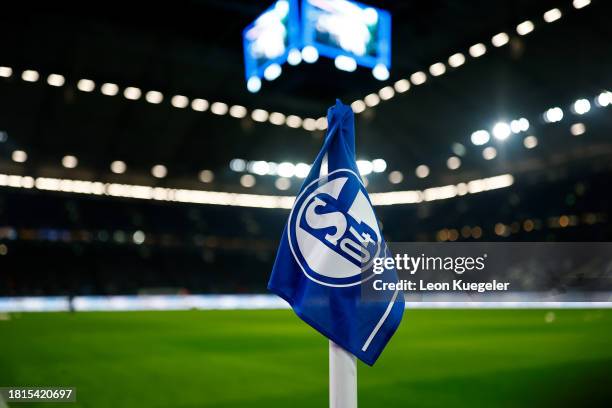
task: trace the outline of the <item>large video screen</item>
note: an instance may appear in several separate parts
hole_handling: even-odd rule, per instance
[[[297,0],[278,0],[243,31],[243,42],[245,65],[245,72],[247,83],[254,78],[260,81],[264,74],[266,69],[272,65],[278,70],[287,59],[288,53],[291,48],[296,47],[299,40],[299,24]],[[267,77],[274,77],[272,71]]]
[[[372,68],[378,65],[382,65],[388,69],[390,68],[391,28],[391,15],[386,11],[356,2],[343,0],[302,0],[302,38],[303,46],[311,45],[317,49],[320,55],[332,58],[339,56],[345,56],[353,58],[360,65]]]

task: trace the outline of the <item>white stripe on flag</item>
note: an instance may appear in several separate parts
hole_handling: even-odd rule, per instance
[[[366,351],[370,344],[373,339],[390,313],[398,294],[399,290],[396,290],[385,312],[375,327],[362,348],[362,351]]]

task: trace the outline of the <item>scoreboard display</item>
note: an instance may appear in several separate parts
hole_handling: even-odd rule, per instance
[[[391,16],[387,11],[356,2],[344,0],[301,0],[301,7],[296,0],[278,0],[243,31],[243,42],[247,87],[250,92],[259,92],[263,79],[271,81],[281,76],[283,64],[297,65],[302,62],[313,63],[321,56],[334,59],[337,68],[347,71],[353,71],[359,66],[370,68],[375,78],[385,81],[389,76],[391,57]]]

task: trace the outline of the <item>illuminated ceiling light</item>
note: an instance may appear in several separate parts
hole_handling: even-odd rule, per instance
[[[508,43],[509,41],[509,36],[505,32],[501,32],[492,37],[491,42],[494,47],[500,47]]]
[[[464,64],[465,62],[465,56],[461,53],[456,53],[452,55],[448,58],[448,63],[451,67],[456,68]]]
[[[283,191],[288,190],[291,186],[291,180],[285,177],[281,177],[275,180],[275,187],[279,190]]]
[[[16,150],[12,152],[11,157],[13,161],[18,163],[22,163],[26,161],[28,156],[27,155],[25,151],[20,150]]]
[[[362,176],[371,174],[373,170],[373,166],[371,162],[367,160],[357,160],[356,162],[359,172]]]
[[[180,108],[181,109],[187,107],[189,104],[189,100],[186,96],[180,95],[176,95],[172,97],[171,101],[171,105],[176,108]]]
[[[526,35],[534,30],[534,25],[531,21],[527,20],[517,25],[516,30],[517,33],[522,36]]]
[[[418,178],[425,178],[429,175],[430,171],[428,166],[424,165],[420,165],[416,168],[415,173]]]
[[[248,188],[252,187],[255,185],[256,181],[255,177],[249,174],[246,174],[240,177],[240,183],[243,187]]]
[[[237,158],[230,160],[230,165],[229,165],[231,170],[237,172],[242,172],[246,170],[246,161],[242,159]]]
[[[505,122],[497,122],[494,126],[492,130],[492,133],[495,138],[502,141],[507,139],[510,135],[511,133],[511,129],[509,125]]]
[[[302,49],[302,58],[304,62],[309,63],[313,63],[317,61],[319,57],[319,54],[316,48],[310,45],[308,45]]]
[[[124,91],[123,93],[125,98],[131,100],[136,100],[140,98],[142,93],[140,89],[135,87],[127,87]]]
[[[191,108],[195,111],[202,112],[208,109],[209,105],[209,103],[206,99],[197,98],[192,100],[191,104]]]
[[[410,77],[410,81],[415,85],[420,85],[426,82],[427,78],[425,73],[421,71],[420,71],[413,73]]]
[[[387,164],[385,160],[380,158],[378,159],[374,159],[372,162],[372,168],[373,172],[378,173],[384,172],[387,168]]]
[[[37,71],[33,70],[27,70],[23,71],[21,76],[22,80],[26,81],[27,82],[34,82],[38,81],[39,77],[39,73]]]
[[[573,4],[574,8],[579,9],[580,9],[589,5],[592,2],[589,0],[573,0]]]
[[[0,66],[0,77],[2,77],[7,78],[11,76],[13,72],[12,68],[3,66]]]
[[[363,112],[366,108],[366,105],[364,101],[360,100],[357,100],[352,103],[351,102],[351,107],[354,113],[359,113]]]
[[[238,105],[234,105],[229,109],[229,113],[232,117],[240,119],[245,117],[247,114],[247,110],[244,106]]]
[[[247,88],[249,92],[254,93],[258,92],[261,88],[262,82],[261,84],[261,80],[259,77],[253,76],[248,79],[247,84]]]
[[[558,8],[554,8],[544,13],[543,18],[545,22],[550,23],[560,19],[562,15],[561,11]]]
[[[530,125],[528,120],[525,118],[521,118],[516,120],[512,120],[510,124],[510,128],[513,133],[517,134],[528,130]]]
[[[260,161],[249,162],[250,169],[249,171],[258,175],[265,175],[269,173],[270,169],[270,165],[268,162],[260,160]]]
[[[280,76],[282,72],[282,68],[279,64],[275,63],[272,64],[265,68],[264,73],[264,78],[269,81],[272,81],[276,79]]]
[[[394,83],[394,87],[397,92],[399,93],[403,93],[409,90],[410,88],[410,84],[409,80],[405,79],[400,79]]]
[[[316,120],[316,128],[319,130],[323,130],[327,129],[328,125],[327,119],[325,117],[321,117]]]
[[[571,126],[570,131],[573,136],[579,136],[585,133],[586,129],[584,124],[582,123],[576,123]]]
[[[87,79],[80,79],[77,84],[77,87],[80,91],[85,92],[91,92],[95,89],[95,85],[94,81]]]
[[[356,70],[357,66],[355,59],[347,56],[341,55],[340,55],[335,58],[334,63],[337,69],[348,72],[352,72]]]
[[[403,180],[403,174],[399,171],[392,171],[391,173],[390,171],[388,178],[390,183],[394,184],[398,184],[402,182]]]
[[[268,118],[269,115],[268,112],[262,109],[256,109],[252,111],[251,116],[252,119],[257,122],[265,122]]]
[[[295,177],[303,179],[307,177],[310,171],[310,167],[308,164],[304,163],[297,163],[295,167]]]
[[[524,147],[528,149],[532,149],[536,147],[538,144],[538,140],[535,136],[531,135],[524,138],[523,143]]]
[[[65,82],[65,77],[59,74],[50,74],[47,79],[47,82],[50,86],[59,87],[63,86]]]
[[[302,56],[299,50],[297,49],[291,49],[288,54],[287,62],[294,67],[302,62]]]
[[[73,169],[71,168],[75,168],[78,164],[78,161],[76,157],[72,155],[67,155],[62,158],[62,163],[63,167]]]
[[[372,107],[377,105],[380,103],[380,99],[378,95],[374,93],[370,93],[372,94],[367,95],[364,99],[365,104],[369,107]]]
[[[284,114],[277,112],[273,112],[269,114],[269,122],[275,125],[282,125],[286,122],[285,121],[286,118]],[[266,119],[262,120],[257,120],[253,115],[253,120],[259,121],[263,121]]]
[[[453,152],[454,153],[458,156],[464,156],[466,153],[466,149],[464,145],[460,143],[453,143],[452,147],[451,148]]]
[[[214,173],[210,170],[201,170],[199,174],[199,180],[204,183],[209,183],[213,181],[214,179]]]
[[[316,130],[316,120],[312,118],[305,118],[302,123],[302,127],[306,130],[308,131],[312,131]]]
[[[113,173],[118,174],[122,174],[126,172],[127,167],[125,162],[118,160],[111,162],[110,168]]]
[[[163,165],[159,164],[152,167],[151,172],[152,175],[157,178],[164,178],[167,174],[167,168]]]
[[[447,162],[447,166],[450,170],[454,170],[458,169],[461,165],[461,161],[458,157],[454,156],[452,156],[448,158]]]
[[[479,43],[474,45],[469,48],[469,53],[472,57],[477,58],[485,54],[486,52],[486,47],[483,43]]]
[[[596,103],[601,107],[605,107],[611,104],[612,102],[612,93],[607,91],[600,93],[596,98]]]
[[[388,69],[385,65],[381,64],[377,64],[372,70],[372,74],[374,78],[380,81],[384,81],[388,79],[390,75]]]
[[[382,100],[388,100],[392,98],[395,94],[394,88],[390,86],[386,86],[379,90],[378,94]]]
[[[132,239],[135,244],[140,245],[144,243],[146,238],[146,236],[143,231],[137,230],[139,231],[135,231],[132,236]]]
[[[488,131],[484,130],[478,130],[474,132],[473,132],[471,136],[471,142],[475,145],[483,145],[489,142],[490,138],[490,135]]]
[[[440,62],[433,64],[429,67],[429,71],[431,75],[436,77],[442,75],[446,72],[446,68],[444,64]]]
[[[563,118],[563,114],[564,116],[562,109],[558,107],[554,107],[547,110],[544,114],[544,120],[549,123],[560,122]]]
[[[302,123],[302,119],[298,116],[294,115],[288,115],[286,119],[286,125],[289,127],[294,128],[298,128],[300,127]]]
[[[153,91],[148,91],[145,96],[145,100],[150,103],[153,104],[158,104],[162,102],[163,100],[163,95],[161,92],[155,91],[151,90]]]
[[[101,87],[100,89],[102,94],[108,96],[114,96],[118,94],[119,89],[117,85],[113,83],[104,83]]]
[[[283,162],[278,164],[277,170],[277,174],[282,177],[293,177],[295,174],[295,166],[293,163],[287,162]]]
[[[590,102],[586,99],[578,99],[573,105],[573,110],[576,114],[581,115],[586,113],[590,111],[591,106]]]
[[[265,174],[270,175],[278,175],[277,168],[278,170],[278,163],[272,162],[267,162],[268,164],[268,172]]]
[[[216,115],[225,115],[228,111],[228,105],[222,102],[213,102],[210,107],[211,114],[212,113]]]
[[[486,160],[490,160],[494,159],[497,155],[497,151],[494,147],[490,146],[484,149],[482,153],[484,159]]]

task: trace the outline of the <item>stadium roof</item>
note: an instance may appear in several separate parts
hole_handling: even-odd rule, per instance
[[[609,46],[612,34],[604,1],[595,1],[587,7],[576,9],[570,1],[488,1],[367,2],[390,11],[393,17],[392,67],[389,81],[378,82],[366,68],[350,73],[337,70],[332,61],[322,58],[316,63],[284,68],[283,74],[256,94],[248,93],[244,82],[241,31],[272,2],[210,0],[137,7],[114,1],[85,6],[76,2],[25,7],[0,16],[5,37],[0,66],[12,69],[9,78],[0,78],[0,129],[9,137],[1,146],[0,167],[12,174],[240,191],[239,175],[229,170],[230,159],[310,162],[320,147],[322,132],[252,120],[253,109],[315,119],[322,117],[337,96],[349,104],[422,70],[428,78],[421,86],[415,77],[411,89],[357,115],[358,158],[385,158],[388,171],[399,170],[405,174],[403,184],[392,185],[382,175],[369,187],[375,191],[417,188],[544,167],[610,155],[612,147],[607,136],[612,126],[609,111],[597,110],[593,98],[611,86]],[[483,160],[482,149],[469,142],[471,133],[482,128],[490,131],[496,122],[521,118],[529,119],[530,129],[503,142],[492,141],[497,150],[496,160]],[[173,106],[172,97],[177,95],[246,107],[248,116],[241,118]],[[458,170],[448,170],[447,163],[454,142],[462,143],[467,151]],[[584,117],[571,113],[570,105],[580,98],[588,98],[594,110]],[[541,116],[548,108],[562,107],[566,119],[546,126]],[[249,191],[268,193],[275,191],[273,178],[265,178]],[[156,163],[168,167],[168,178],[156,181],[149,171]],[[216,182],[203,186],[196,177],[201,169],[211,169]],[[585,124],[588,137],[576,138],[570,134],[570,125],[579,122]],[[116,159],[127,162],[126,174],[112,174],[108,165]],[[540,140],[537,151],[525,150],[522,139],[529,134]],[[147,103],[144,96],[150,89],[164,94],[160,104]],[[62,168],[61,160],[66,154],[78,157],[78,168]],[[447,58],[459,52],[465,55],[466,63],[453,69]],[[100,93],[102,83],[118,84],[118,93],[114,97]],[[446,73],[435,78],[428,69],[437,61],[446,65]],[[29,159],[24,163],[11,162],[11,151],[25,150]],[[417,179],[413,171],[424,163],[431,169],[428,179]],[[509,42],[496,48],[491,37],[501,32],[509,34]],[[486,55],[470,57],[470,47],[479,43],[486,45]],[[562,18],[546,23],[544,13],[558,7]],[[78,84],[81,79],[93,80],[94,92],[80,91]],[[60,78],[48,79],[49,74],[61,74],[66,80],[60,87]],[[528,26],[516,27],[527,19],[534,24],[531,33]]]

